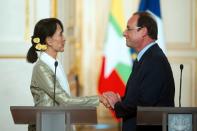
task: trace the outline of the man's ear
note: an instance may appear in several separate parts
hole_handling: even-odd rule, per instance
[[[52,45],[52,38],[51,37],[47,37],[46,40],[46,44],[51,45]]]
[[[148,35],[148,31],[146,27],[142,27],[144,28],[141,28],[142,36],[144,37]]]

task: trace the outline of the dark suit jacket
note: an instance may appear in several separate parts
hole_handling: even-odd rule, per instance
[[[133,65],[133,69],[128,80],[126,87],[126,91],[124,97],[123,97],[121,102],[117,102],[115,105],[114,109],[117,117],[122,118],[123,118],[123,131],[135,131],[136,129],[136,112],[137,106],[174,106],[174,97],[175,89],[174,80],[171,68],[169,63],[165,55],[158,45],[156,44],[155,44],[146,51],[141,58],[139,62]]]

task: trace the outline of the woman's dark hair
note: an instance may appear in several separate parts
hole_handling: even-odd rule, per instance
[[[153,39],[156,40],[157,40],[158,30],[157,24],[153,17],[152,17],[150,13],[146,12],[137,12],[135,13],[134,14],[134,15],[138,15],[139,16],[137,26],[140,27],[146,27],[148,31],[148,36]]]
[[[37,52],[35,51],[40,51],[35,48],[36,44],[37,43],[34,43],[33,39],[35,38],[39,38],[40,40],[40,44],[41,44],[45,45],[46,43],[45,41],[47,37],[52,37],[54,34],[57,28],[57,24],[59,24],[62,29],[63,32],[63,26],[61,22],[61,21],[56,18],[45,18],[47,19],[43,19],[38,22],[35,26],[33,35],[31,41],[32,45],[29,50],[27,54],[26,58],[29,63],[33,63],[37,61],[38,57]]]

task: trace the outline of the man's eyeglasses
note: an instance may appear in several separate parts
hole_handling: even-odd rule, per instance
[[[143,27],[136,27],[134,28],[127,28],[126,31],[139,30]]]

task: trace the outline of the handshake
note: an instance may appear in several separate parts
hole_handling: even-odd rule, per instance
[[[103,94],[99,96],[99,100],[105,107],[110,109],[114,109],[114,106],[117,102],[121,101],[121,98],[119,94],[117,93],[111,92],[113,91],[107,91],[109,92],[104,92]]]

